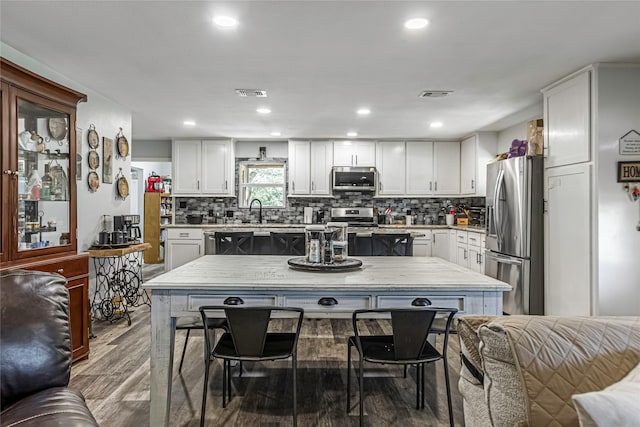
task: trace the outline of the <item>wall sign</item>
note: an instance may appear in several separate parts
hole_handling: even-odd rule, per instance
[[[640,161],[628,162],[620,161],[622,162],[618,162],[618,167],[617,182],[640,182]]]
[[[631,130],[619,139],[619,154],[624,155],[640,155],[640,133],[634,130]]]

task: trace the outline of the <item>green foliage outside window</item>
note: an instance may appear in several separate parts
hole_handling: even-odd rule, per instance
[[[241,164],[241,176],[240,207],[249,207],[251,200],[258,199],[262,202],[262,207],[284,207],[285,203],[285,172],[283,163],[256,163],[246,162]]]

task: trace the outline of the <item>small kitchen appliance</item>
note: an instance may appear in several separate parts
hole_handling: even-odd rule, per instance
[[[330,210],[331,222],[343,222],[347,223],[349,227],[377,227],[378,223],[374,218],[373,208],[333,208]]]
[[[146,192],[163,192],[164,190],[164,186],[162,177],[161,177],[154,172],[153,173],[153,170],[147,179],[147,185]]]
[[[123,234],[123,243],[127,243],[138,242],[141,238],[141,233],[139,225],[140,223],[140,215],[136,214],[129,214],[127,215],[120,215],[114,216],[114,231],[121,231]]]
[[[375,167],[333,167],[332,171],[333,185],[333,190],[340,190],[361,191],[372,192],[376,190],[377,176],[377,172]]]

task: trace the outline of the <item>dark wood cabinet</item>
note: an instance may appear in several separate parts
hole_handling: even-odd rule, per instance
[[[85,95],[49,80],[0,57],[2,72],[0,76],[1,123],[0,128],[2,143],[0,162],[2,169],[0,191],[0,226],[2,234],[0,241],[0,270],[27,269],[56,272],[67,278],[70,295],[70,312],[74,360],[88,356],[88,340],[89,314],[88,307],[88,256],[77,254],[76,152],[76,109],[78,102],[87,100]]]

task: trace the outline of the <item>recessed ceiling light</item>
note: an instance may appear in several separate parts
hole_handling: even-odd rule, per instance
[[[367,115],[371,113],[371,110],[367,108],[360,108],[362,109],[358,109],[357,112],[358,115]]]
[[[435,128],[439,128],[443,126],[443,123],[441,122],[432,122],[431,124],[430,122],[430,127]]]
[[[261,107],[262,108],[258,108],[256,111],[261,114],[267,114],[271,113],[271,110],[269,108]]]
[[[196,122],[192,120],[186,120],[182,123],[186,126],[195,126],[196,124]]]
[[[427,26],[429,22],[427,19],[421,18],[415,18],[407,20],[404,24],[404,26],[408,29],[414,30],[423,28]]]
[[[270,135],[273,136],[281,136],[281,132],[271,132]]]
[[[214,24],[215,24],[221,27],[234,27],[238,25],[238,21],[234,18],[227,16],[215,16],[213,19]]]
[[[351,137],[355,137],[359,135],[358,134],[357,132],[349,132],[348,131],[347,136]]]

